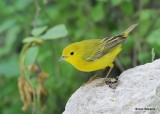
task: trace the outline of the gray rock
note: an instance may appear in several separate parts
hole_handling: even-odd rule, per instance
[[[157,60],[152,63],[148,63],[144,65],[138,66],[136,67],[123,72],[120,76],[119,78],[119,82],[118,86],[115,90],[110,88],[106,85],[100,87],[96,87],[96,84],[102,81],[102,78],[100,79],[95,80],[91,83],[79,88],[71,97],[68,101],[66,105],[65,110],[62,114],[160,114],[160,59],[158,60]],[[137,110],[135,109],[138,108]]]

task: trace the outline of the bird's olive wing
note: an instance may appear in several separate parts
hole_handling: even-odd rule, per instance
[[[101,40],[100,45],[96,46],[95,45],[96,49],[95,48],[93,52],[93,48],[91,52],[93,53],[91,54],[89,54],[87,58],[84,58],[85,60],[90,62],[93,61],[94,61],[105,55],[109,52],[113,50],[115,50],[113,49],[117,47],[117,46],[125,41],[128,35],[138,24],[135,24],[133,25],[128,28],[120,35],[114,37],[104,38],[105,39]]]
[[[95,61],[96,60],[107,54],[107,53],[111,51],[115,48],[120,44],[124,42],[126,38],[121,35],[113,37],[109,37],[102,39],[99,46],[96,46],[96,47],[93,51],[88,54],[84,54],[86,55],[82,58],[85,60],[89,62]],[[93,54],[90,54],[91,53]]]

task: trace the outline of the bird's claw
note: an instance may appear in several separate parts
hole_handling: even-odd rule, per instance
[[[103,86],[106,82],[107,86],[108,84],[110,88],[115,89],[116,89],[116,88],[118,84],[118,79],[112,78],[106,78],[102,81],[104,82],[98,83],[97,82],[96,87],[101,86]]]
[[[106,78],[105,84],[106,82],[107,86],[108,84],[110,88],[115,89],[116,89],[116,88],[118,84],[118,78]]]

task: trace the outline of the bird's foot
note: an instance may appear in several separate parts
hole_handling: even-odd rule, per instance
[[[83,86],[84,86],[90,83],[96,79],[97,79],[101,78],[97,76],[99,75],[95,75],[91,77],[87,82],[82,85]]]
[[[106,78],[105,84],[106,82],[107,86],[108,84],[110,88],[115,89],[116,89],[116,88],[118,84],[118,77],[114,78]]]
[[[116,89],[116,88],[118,84],[118,78],[106,78],[102,81],[104,82],[99,83],[98,82],[96,86],[98,87],[99,86],[103,86],[105,84],[109,85],[110,88],[115,89]]]

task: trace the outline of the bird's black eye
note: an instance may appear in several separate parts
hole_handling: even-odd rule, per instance
[[[74,52],[71,52],[70,55],[74,55]]]

